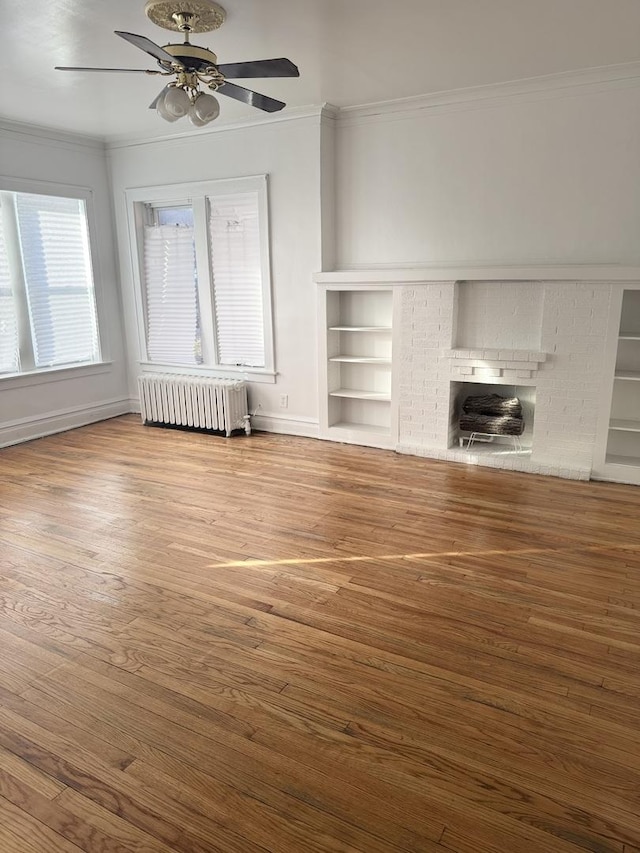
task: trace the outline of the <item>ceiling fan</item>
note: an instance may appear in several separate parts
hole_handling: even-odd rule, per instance
[[[159,46],[145,36],[119,31],[114,33],[157,60],[159,70],[116,68],[97,68],[56,66],[56,70],[73,71],[141,73],[172,78],[150,105],[166,120],[172,122],[186,115],[195,126],[201,127],[218,117],[220,107],[216,98],[200,90],[201,84],[211,90],[270,113],[278,111],[285,106],[283,102],[228,81],[239,78],[282,77],[299,77],[299,70],[289,59],[279,58],[217,65],[217,56],[209,49],[190,44],[190,33],[209,32],[219,28],[225,20],[226,11],[213,0],[149,0],[145,7],[145,13],[153,23],[166,29],[183,33],[184,43]]]

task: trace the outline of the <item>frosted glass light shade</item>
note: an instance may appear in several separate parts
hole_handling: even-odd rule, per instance
[[[194,111],[192,106],[189,112],[189,119],[192,124],[196,127],[204,127],[209,123],[206,121],[204,121],[198,118]]]
[[[189,111],[191,104],[189,97],[185,91],[178,87],[170,86],[159,100],[157,104],[157,111],[167,121],[174,121],[186,115]]]
[[[219,114],[220,109],[219,104],[216,98],[208,94],[200,93],[189,109],[189,120],[197,127],[202,127],[215,119]]]

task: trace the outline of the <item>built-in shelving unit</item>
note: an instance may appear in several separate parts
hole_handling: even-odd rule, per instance
[[[377,286],[332,286],[320,287],[321,346],[321,435],[334,440],[384,447],[395,447],[397,430],[393,394],[393,318],[394,294],[392,288]]]
[[[622,296],[621,314],[617,347],[610,417],[608,425],[605,464],[614,479],[625,479],[631,482],[640,481],[640,289],[624,289]],[[618,466],[625,466],[636,471],[628,471],[626,475],[616,471]]]

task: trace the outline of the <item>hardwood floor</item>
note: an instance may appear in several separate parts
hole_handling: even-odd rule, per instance
[[[0,452],[0,847],[1,853],[266,853],[410,853],[638,853],[640,849],[640,490],[634,487],[581,483],[433,462],[376,450],[266,434],[221,438],[144,427],[131,415]]]

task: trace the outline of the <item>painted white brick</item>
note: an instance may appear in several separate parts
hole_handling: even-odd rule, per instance
[[[499,377],[501,373],[500,369],[496,368],[480,367],[473,367],[474,376],[483,377]]]

